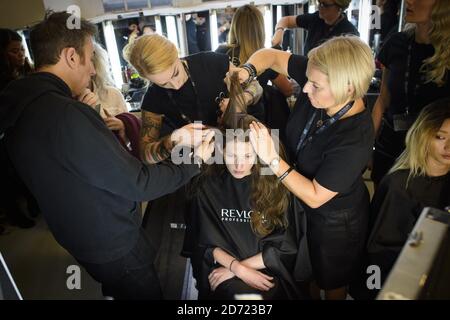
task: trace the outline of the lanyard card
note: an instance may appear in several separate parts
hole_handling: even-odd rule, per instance
[[[407,113],[402,113],[404,114],[397,114],[393,115],[393,119],[394,129],[395,132],[407,131],[412,125],[414,121],[412,116],[411,115]]]

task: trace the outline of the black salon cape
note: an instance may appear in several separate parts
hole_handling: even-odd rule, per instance
[[[432,177],[420,176],[410,179],[407,189],[406,182],[409,174],[409,170],[400,170],[385,176],[376,192],[372,201],[371,209],[372,215],[371,219],[373,227],[368,243],[368,248],[370,263],[380,266],[383,280],[388,274],[401,251],[421,212],[424,207],[431,207],[443,209],[450,204],[450,173],[444,176],[436,177]]]
[[[278,230],[263,238],[258,238],[253,232],[250,225],[250,220],[245,218],[250,210],[251,176],[240,179],[234,179],[227,171],[220,175],[207,177],[199,187],[197,194],[193,200],[193,207],[196,212],[199,233],[198,238],[198,249],[203,255],[200,274],[197,278],[199,290],[202,293],[210,291],[208,276],[212,270],[221,265],[215,265],[212,252],[215,247],[220,247],[239,260],[243,260],[262,252],[263,258],[267,273],[277,277],[286,298],[295,299],[301,297],[296,287],[295,281],[307,280],[311,274],[311,270],[305,235],[306,231],[306,219],[303,209],[293,195],[288,211],[288,226],[286,230]]]

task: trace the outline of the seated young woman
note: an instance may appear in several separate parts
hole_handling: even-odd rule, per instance
[[[442,209],[450,205],[450,97],[436,101],[424,108],[413,125],[409,130],[406,137],[406,148],[387,175],[382,180],[372,200],[371,209],[372,230],[368,242],[369,264],[374,264],[380,266],[383,283],[389,273],[424,207],[431,207]]]
[[[198,245],[196,254],[199,272],[196,276],[200,299],[216,298],[221,299],[234,299],[236,294],[259,294],[265,299],[294,299],[300,297],[296,281],[306,280],[310,273],[309,257],[305,237],[306,229],[305,214],[300,204],[279,181],[275,175],[264,175],[248,136],[250,125],[255,118],[244,113],[237,113],[235,109],[246,110],[239,98],[242,91],[236,73],[231,80],[230,104],[224,115],[223,128],[224,137],[223,156],[224,164],[214,164],[209,166],[194,184],[195,189],[192,201],[198,227]]]

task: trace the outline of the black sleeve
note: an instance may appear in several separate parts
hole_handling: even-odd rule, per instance
[[[144,97],[142,102],[141,109],[157,114],[165,114],[165,108],[169,107],[170,101],[164,89],[159,87],[155,85],[151,85],[148,89]]]
[[[271,69],[267,69],[265,72],[267,76],[267,77],[269,80],[273,80],[277,78],[279,74],[275,71]]]
[[[340,193],[346,192],[362,174],[369,160],[373,143],[372,140],[373,134],[372,130],[356,130],[353,132],[348,131],[341,134],[336,134],[330,141],[324,153],[322,162],[315,176],[315,180],[322,186],[332,191]]]
[[[316,18],[315,14],[301,14],[303,15],[298,15],[296,18],[296,23],[298,27],[306,29],[309,29],[313,23],[314,19]]]
[[[177,166],[170,164],[145,165],[131,155],[121,146],[112,133],[96,115],[89,114],[90,110],[84,105],[69,105],[65,110],[63,118],[58,129],[58,140],[61,147],[59,153],[63,159],[62,163],[66,164],[66,170],[70,170],[77,176],[88,183],[111,193],[116,194],[134,201],[141,201],[152,200],[174,191],[183,185],[200,172],[198,166],[194,164],[189,164]]]
[[[403,33],[396,33],[391,36],[382,46],[377,56],[377,60],[379,60],[383,65],[384,66],[389,69],[391,64],[392,58],[397,48],[399,43],[403,37]]]
[[[288,64],[288,73],[291,78],[292,78],[302,87],[306,84],[307,80],[306,76],[306,72],[308,60],[306,57],[300,55],[292,54],[289,59]]]

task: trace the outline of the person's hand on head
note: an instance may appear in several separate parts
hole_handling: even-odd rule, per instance
[[[78,96],[78,101],[79,101],[88,105],[92,107],[94,107],[98,105],[99,99],[97,95],[89,89],[87,88],[85,88],[82,93]]]
[[[267,128],[263,124],[255,122],[253,122],[249,125],[251,130],[249,135],[250,141],[254,149],[258,156],[264,163],[269,164],[272,160],[280,158],[276,150],[274,142]]]

